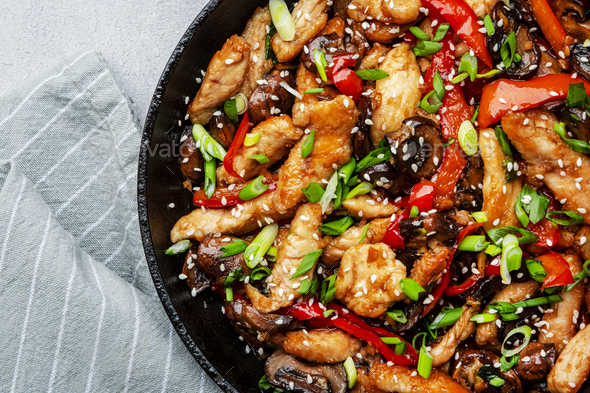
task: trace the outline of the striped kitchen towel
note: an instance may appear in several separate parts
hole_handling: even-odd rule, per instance
[[[203,372],[180,341],[163,310],[150,278],[141,243],[136,206],[136,178],[140,133],[127,101],[100,57],[91,51],[71,58],[0,98],[0,392],[217,392],[218,388]]]

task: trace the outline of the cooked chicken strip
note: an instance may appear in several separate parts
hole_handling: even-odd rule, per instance
[[[266,60],[266,27],[271,23],[271,17],[269,7],[267,7],[257,9],[251,18],[241,36],[253,47],[250,53],[248,69],[245,80],[240,90],[246,97],[250,97],[252,93],[257,86],[257,81],[262,79],[264,75],[268,73],[273,67],[272,60]]]
[[[291,233],[282,243],[278,251],[277,261],[274,265],[269,286],[271,294],[269,298],[265,296],[252,286],[246,283],[246,291],[255,308],[261,312],[268,313],[293,304],[296,298],[301,296],[297,290],[303,280],[312,281],[316,263],[308,272],[296,278],[291,278],[301,263],[304,256],[313,251],[324,248],[331,240],[330,236],[323,237],[322,233],[317,230],[322,223],[323,217],[321,206],[317,203],[302,205],[297,211],[291,225]]]
[[[469,6],[474,10],[478,17],[483,19],[486,14],[491,14],[492,10],[496,3],[500,0],[466,0]]]
[[[590,363],[587,356],[590,352],[590,324],[575,335],[564,348],[557,360],[547,379],[547,385],[551,393],[574,393],[578,391],[586,380],[590,371]]]
[[[545,312],[543,319],[547,324],[540,328],[539,339],[538,341],[544,343],[554,343],[558,355],[575,334],[581,305],[584,299],[585,291],[585,285],[579,284],[568,292],[562,291],[560,294],[563,300],[559,302],[551,304],[550,309]],[[574,276],[582,271],[583,262],[577,254],[572,252],[567,254],[562,254],[569,264],[571,272]]]
[[[447,375],[435,369],[433,369],[428,379],[421,377],[415,370],[405,366],[389,366],[384,363],[380,363],[373,366],[370,371],[370,379],[373,384],[382,391],[394,393],[430,393],[434,392],[441,393],[471,393],[466,389]]]
[[[370,222],[365,237],[361,242],[362,235],[365,227],[364,225],[350,228],[341,235],[334,239],[332,241],[324,250],[322,257],[323,263],[331,267],[336,266],[348,249],[359,244],[369,244],[378,243],[382,241],[387,230],[390,220],[388,219],[377,219]]]
[[[304,48],[326,25],[328,18],[327,12],[328,6],[328,0],[299,0],[293,9],[292,14],[295,24],[295,36],[293,40],[288,42],[282,40],[277,32],[272,38],[271,44],[279,62],[288,62],[296,58]]]
[[[371,219],[389,217],[393,214],[399,212],[399,207],[391,202],[389,200],[384,192],[375,190],[375,193],[372,193],[358,196],[342,202],[342,206],[354,217],[370,220]]]
[[[297,89],[303,98],[296,98],[292,110],[293,122],[296,126],[303,127],[307,126],[310,120],[309,107],[319,101],[316,94],[305,94],[305,91],[321,87],[321,85],[316,79],[316,75],[307,69],[302,62],[299,65],[296,78]]]
[[[403,43],[389,52],[379,68],[387,72],[389,76],[376,82],[376,92],[381,95],[381,104],[374,110],[371,129],[371,139],[375,145],[381,141],[386,133],[396,131],[400,128],[403,120],[413,115],[421,99],[420,84],[421,73],[414,54],[407,43]]]
[[[590,226],[584,224],[576,233],[574,238],[574,242],[573,246],[574,250],[580,254],[584,260],[590,260]]]
[[[285,339],[283,342],[283,348],[285,352],[299,358],[310,362],[323,364],[328,363],[336,363],[343,362],[348,357],[353,357],[363,346],[362,342],[339,329],[320,329],[308,331],[298,330],[285,333]]]
[[[582,215],[585,219],[586,223],[590,224],[590,158],[583,154],[573,151],[560,137],[553,129],[556,119],[552,113],[541,109],[534,109],[521,113],[511,113],[502,119],[503,128],[507,135],[529,165],[529,176],[535,176],[537,180],[542,180],[553,193],[558,201],[565,200],[564,210],[574,211]],[[529,119],[528,125],[524,125],[524,120]]]
[[[387,54],[389,50],[388,47],[377,42],[373,44],[372,48],[367,51],[360,64],[359,69],[374,69],[380,67],[379,59],[384,58]]]
[[[266,208],[272,207],[273,193],[266,193],[258,197],[242,204],[243,210],[237,208],[213,209],[208,209],[203,207],[194,211],[178,220],[171,232],[171,239],[173,243],[187,239],[193,239],[201,242],[207,234],[216,233],[238,235],[245,234],[266,224],[272,222],[293,217],[295,213],[296,208],[291,208],[281,212],[271,208],[267,211]]]
[[[308,128],[316,131],[312,153],[305,158],[301,157],[301,151],[305,138],[301,139],[291,151],[288,158],[279,171],[279,180],[274,199],[274,206],[276,210],[283,211],[294,206],[306,198],[301,188],[307,187],[311,182],[321,182],[330,178],[337,168],[349,162],[352,152],[351,131],[358,121],[359,113],[352,100],[344,96],[338,96],[335,100],[319,102],[309,109],[311,122]]]
[[[505,169],[502,165],[508,156],[504,154],[493,129],[488,128],[481,131],[479,137],[481,155],[484,165],[484,177],[482,190],[484,199],[482,211],[486,213],[488,220],[484,225],[484,229],[490,229],[495,227],[512,226],[516,225],[520,226],[514,210],[514,206],[517,201],[518,195],[522,190],[522,182],[520,178],[508,183],[506,181]]]
[[[432,283],[440,279],[443,271],[446,267],[447,263],[447,258],[449,255],[450,251],[446,246],[438,245],[433,249],[427,251],[420,259],[415,262],[411,272],[410,278],[414,279],[416,282],[424,288],[427,288]]]
[[[260,136],[258,142],[251,146],[241,146],[235,156],[233,162],[234,170],[239,174],[244,173],[243,179],[247,181],[258,176],[261,170],[266,169],[273,165],[290,152],[291,149],[303,134],[303,130],[293,126],[290,116],[284,115],[279,117],[272,117],[256,126],[251,132],[253,134],[258,133]],[[220,166],[217,170],[218,181],[225,181],[230,184],[235,183],[239,180],[228,174],[224,167]],[[267,163],[261,164],[255,159],[249,158],[263,153],[269,160]]]
[[[433,367],[437,367],[450,359],[454,354],[459,343],[465,340],[470,336],[475,333],[476,327],[476,323],[469,320],[472,316],[477,315],[479,308],[479,303],[463,306],[464,310],[457,321],[447,332],[439,343],[435,344],[430,352],[433,358]]]
[[[336,281],[336,289],[335,297],[343,302],[358,315],[375,318],[385,313],[390,305],[406,297],[401,289],[400,280],[406,277],[406,268],[404,264],[395,258],[395,254],[390,247],[383,243],[363,244],[355,246],[347,251],[343,256]]]
[[[504,286],[502,290],[493,297],[492,302],[504,302],[515,303],[524,300],[528,297],[532,296],[539,287],[539,283],[532,280],[521,283],[512,283],[507,286]],[[483,346],[487,344],[495,346],[500,344],[497,337],[497,326],[495,321],[486,323],[478,324],[475,338],[478,345]],[[484,311],[485,312],[489,311],[488,310],[487,306]]]
[[[216,108],[226,100],[238,93],[244,82],[248,71],[251,46],[244,38],[234,35],[225,43],[221,50],[214,55],[209,65],[202,84],[194,100],[188,107],[191,123],[204,125],[209,122]]]
[[[399,24],[403,24],[415,22],[418,18],[420,13],[420,8],[422,4],[420,0],[382,0],[381,8],[384,15],[388,15],[392,18],[394,23]]]

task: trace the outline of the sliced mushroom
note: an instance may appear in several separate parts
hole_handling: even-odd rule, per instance
[[[236,125],[233,121],[229,119],[225,112],[220,110],[220,111],[215,112],[209,124],[209,130],[212,137],[217,141],[226,149],[228,149],[232,142],[234,138],[236,131]]]
[[[535,342],[533,343],[529,343],[520,353],[519,361],[515,367],[515,370],[523,384],[531,384],[545,380],[555,364],[556,356],[555,346],[552,344],[547,343],[547,344]]]
[[[506,72],[509,77],[524,80],[532,78],[535,74],[541,60],[541,53],[530,32],[530,29],[524,25],[519,25],[515,31],[516,41],[516,52],[521,56],[521,61],[512,63]]]
[[[242,267],[244,274],[249,274],[250,270],[245,263],[243,253],[228,257],[222,258],[224,252],[219,249],[230,242],[223,240],[230,239],[242,240],[230,236],[216,237],[212,234],[208,234],[203,240],[198,249],[196,264],[199,269],[207,276],[221,284],[233,270]]]
[[[243,303],[238,301],[232,302],[225,302],[224,305],[227,318],[245,328],[258,331],[267,334],[275,333],[284,330],[288,330],[297,327],[299,324],[297,319],[291,316],[275,314],[268,314],[262,313],[257,310],[252,305]]]
[[[460,179],[457,183],[455,195],[453,198],[454,206],[462,210],[471,211],[478,211],[482,209],[483,203],[483,192],[479,185],[483,184],[484,173],[483,168],[483,162],[480,154],[470,156]]]
[[[590,79],[590,47],[585,47],[580,43],[576,43],[570,46],[570,62],[576,72],[582,75],[587,79]]]
[[[503,2],[497,2],[490,15],[495,26],[495,33],[490,38],[488,42],[488,46],[491,54],[494,60],[498,61],[502,61],[501,52],[501,48],[506,39],[511,32],[516,31],[520,15],[517,9],[506,6]]]
[[[361,160],[371,152],[372,148],[372,144],[369,136],[370,134],[370,125],[367,124],[367,120],[371,120],[373,113],[373,101],[369,97],[363,96],[359,102],[357,107],[360,112],[359,119],[357,125],[358,131],[353,135],[354,153],[357,160]]]
[[[385,189],[390,189],[392,186],[396,176],[395,174],[395,170],[392,165],[388,162],[383,162],[374,165],[366,169],[360,173],[359,178],[370,182],[374,185],[381,187]]]
[[[203,182],[204,178],[204,171],[203,173],[204,163],[201,152],[196,146],[195,140],[192,135],[192,126],[187,126],[184,131],[181,137],[180,154],[180,165],[182,174],[185,180],[192,182],[191,188]]]
[[[294,89],[295,85],[295,79],[293,71],[274,69],[271,73],[264,78],[264,83],[258,85],[250,97],[248,110],[249,112],[250,121],[255,125],[259,124],[268,117],[280,114],[285,114],[291,109],[296,97],[279,84],[285,82]]]
[[[265,366],[265,372],[270,383],[276,386],[289,391],[297,393],[345,393],[347,389],[347,379],[343,366],[338,364],[315,366],[308,363],[299,361],[281,350],[277,350],[267,360]]]
[[[587,16],[590,11],[590,3],[586,0],[549,0],[552,9],[555,13],[565,31],[571,36],[583,42],[586,39],[590,38],[590,24],[588,23]]]
[[[497,275],[494,275],[489,277],[485,277],[477,281],[477,283],[471,288],[458,296],[459,299],[464,299],[471,298],[480,302],[495,294],[499,289],[502,286],[501,281],[501,277]]]
[[[194,296],[210,286],[213,280],[207,276],[203,271],[199,269],[196,262],[197,258],[198,246],[198,242],[193,242],[187,253],[182,273],[187,276],[186,282],[191,289]]]
[[[314,58],[314,51],[317,50],[324,53],[328,64],[332,63],[332,56],[335,54],[340,54],[344,52],[343,41],[344,40],[335,33],[328,34],[319,36],[312,40],[308,45],[308,50],[303,52],[301,56],[301,60],[303,64],[310,72],[317,73],[317,67]]]
[[[537,26],[537,19],[532,10],[528,1],[529,0],[512,0],[510,5],[518,10],[521,18],[529,27],[533,27]]]
[[[578,108],[574,107],[570,107],[564,106],[560,113],[560,120],[566,123],[567,128],[569,132],[573,134],[575,139],[578,139],[587,142],[590,140],[590,118],[583,109]]]
[[[401,233],[405,240],[408,247],[416,249],[424,248],[430,239],[434,239],[443,244],[448,245],[453,244],[458,234],[458,229],[456,221],[446,218],[444,214],[438,212],[425,217],[421,215],[415,218],[402,219],[399,224]]]
[[[422,301],[418,301],[409,303],[399,302],[394,308],[401,310],[407,318],[407,322],[404,324],[398,323],[392,324],[390,319],[390,325],[387,326],[387,329],[395,333],[399,333],[407,331],[411,329],[420,321],[422,312],[424,308],[424,305]]]

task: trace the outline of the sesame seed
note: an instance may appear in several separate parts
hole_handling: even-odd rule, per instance
[[[188,276],[184,274],[181,274],[177,277],[181,280],[185,280],[189,277]]]
[[[537,179],[542,180],[544,179],[544,176],[540,174],[537,174],[536,177]]]
[[[226,61],[225,59],[225,64],[229,65],[235,62],[234,61],[233,59],[232,59],[227,59]]]
[[[506,104],[507,103],[505,99],[503,98],[499,98],[499,100],[501,103]]]
[[[500,219],[498,217],[497,219],[493,221],[493,225],[496,226],[500,223]]]
[[[577,209],[579,213],[584,214],[586,214],[587,210],[584,208],[579,208]]]

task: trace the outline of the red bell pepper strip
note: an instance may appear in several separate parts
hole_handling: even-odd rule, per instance
[[[560,255],[554,252],[550,252],[537,257],[541,261],[544,268],[547,273],[547,275],[544,280],[541,290],[546,288],[566,285],[574,283],[574,279],[569,267],[568,262]]]
[[[551,45],[555,52],[563,51],[565,47],[566,33],[546,0],[528,0],[532,11],[536,18],[536,20],[545,36]]]
[[[319,302],[315,301],[311,306],[308,302],[299,303],[295,303],[293,306],[280,309],[276,313],[284,315],[289,315],[294,317],[301,321],[304,321],[315,318],[323,318],[323,314],[324,310],[320,307]]]
[[[392,248],[401,250],[405,249],[405,241],[400,231],[399,224],[401,220],[406,219],[410,217],[410,209],[405,209],[402,213],[398,214],[396,218],[389,224],[382,242],[386,244]]]
[[[438,171],[437,176],[435,181],[436,185],[435,208],[439,210],[448,210],[454,206],[453,197],[455,193],[455,188],[465,168],[467,161],[464,157],[464,153],[457,141],[445,149],[441,166]]]
[[[326,68],[326,74],[328,78],[332,79],[334,74],[343,69],[354,67],[358,61],[354,58],[354,54],[348,53],[341,54],[332,56],[332,64]]]
[[[478,24],[479,19],[471,7],[463,0],[423,0],[423,4],[431,11],[434,10],[444,18],[457,33],[462,40],[472,49],[479,59],[483,61],[488,67],[493,68],[493,61],[486,44],[486,35],[479,30],[483,27]]]
[[[501,266],[501,254],[497,256],[487,265],[485,272],[485,276],[487,277],[495,275],[501,275],[500,264]]]
[[[463,282],[463,283],[451,286],[447,288],[444,295],[447,297],[451,297],[456,296],[463,293],[473,287],[482,276],[478,274],[473,274]]]
[[[530,231],[536,235],[540,239],[535,245],[542,247],[552,247],[556,246],[559,240],[561,231],[561,227],[557,226],[556,228],[550,220],[544,218],[536,224],[529,223],[526,229]]]
[[[223,161],[223,165],[226,171],[232,176],[242,179],[242,177],[234,170],[233,165],[233,161],[239,149],[243,144],[246,135],[250,128],[249,115],[248,111],[246,111],[234,138]]]
[[[434,205],[434,197],[436,192],[434,183],[428,180],[422,179],[419,183],[413,186],[408,202],[408,207],[416,206],[420,212],[426,212],[432,209]]]
[[[207,198],[203,189],[194,192],[193,199],[193,204],[198,207],[203,206],[210,208],[224,208],[229,206],[233,206],[246,202],[239,198],[239,193],[245,186],[251,182],[250,180],[248,183],[237,185],[231,190],[227,188],[217,188],[211,198]],[[270,186],[266,192],[273,192],[276,190],[278,181],[276,178],[268,178],[268,177],[263,180],[263,184]],[[225,198],[225,205],[223,202],[223,198]]]
[[[335,85],[341,93],[352,98],[357,105],[362,97],[363,87],[363,81],[355,72],[348,68],[344,68],[334,73],[332,79]]]
[[[465,237],[473,233],[483,226],[483,223],[468,225],[461,230],[458,235],[455,243],[448,256],[446,271],[442,276],[441,281],[431,293],[434,299],[425,307],[420,318],[424,318],[436,305],[440,300],[445,292],[451,281],[453,276],[453,272],[451,268],[451,263],[459,245]]]
[[[485,128],[492,124],[497,122],[506,114],[511,110],[514,112],[521,112],[529,109],[536,108],[548,102],[566,99],[568,93],[569,85],[572,84],[583,82],[586,88],[587,93],[590,94],[590,84],[579,77],[573,79],[570,74],[550,74],[524,81],[501,79],[493,82],[485,87],[482,94],[480,111],[478,121],[480,128]]]

